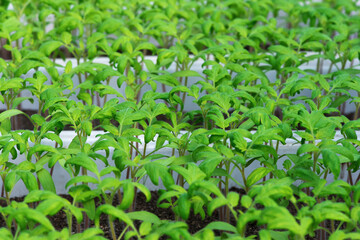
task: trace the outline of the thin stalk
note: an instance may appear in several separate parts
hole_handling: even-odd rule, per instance
[[[122,195],[120,189],[117,190],[118,198],[118,204],[120,205],[122,201]]]
[[[162,85],[162,92],[165,93],[166,91],[166,87],[164,83],[162,83],[161,87]],[[164,71],[165,70],[165,66],[163,66],[160,68]]]
[[[80,233],[81,231],[81,224],[78,222],[76,222],[76,229],[77,233]]]
[[[334,65],[332,61],[329,67],[328,72],[327,74],[331,73],[333,65]]]
[[[4,185],[5,181],[5,178],[3,174],[1,176],[2,181],[3,185],[2,183],[1,197],[4,198],[5,192],[5,186],[4,188],[5,184]],[[5,167],[3,171],[5,171],[6,167]]]
[[[326,169],[324,176],[325,181],[327,178],[327,176],[329,171],[330,170]]]
[[[314,174],[316,172],[316,168],[318,159],[318,155],[320,154],[314,152],[313,154],[314,156],[313,170]]]
[[[184,92],[182,97],[182,101],[185,105],[186,95],[187,97],[186,92]],[[187,87],[188,83],[188,77],[185,77],[185,87]]]
[[[18,236],[20,232],[20,228],[18,226],[16,229],[15,237],[14,235],[14,240],[17,240]]]
[[[316,72],[320,73],[320,58],[317,59]],[[319,52],[319,54],[320,54],[320,53]]]
[[[320,62],[320,66],[319,73],[322,74],[323,74],[323,71],[324,59],[321,58]]]
[[[331,231],[334,232],[335,232],[335,224],[334,220],[329,221],[331,222]]]
[[[348,180],[349,184],[353,186],[354,185],[352,176],[350,168],[350,164],[348,163],[346,163],[346,164],[348,168]]]
[[[143,158],[146,156],[147,144],[144,145],[143,154]]]
[[[225,177],[225,197],[227,197],[229,193],[229,177]],[[230,208],[227,206],[225,211],[226,219],[227,222],[230,223]],[[226,163],[225,164],[226,168],[226,172],[229,173],[230,169],[230,163],[228,162]]]
[[[110,82],[110,78],[109,76],[106,80],[106,84],[108,87]],[[105,94],[104,99],[103,106],[107,101],[107,94]]]
[[[355,106],[356,106],[355,113],[353,119],[353,120],[357,120],[358,118],[360,104],[358,103],[356,103]]]
[[[122,239],[122,238],[127,231],[129,227],[130,226],[126,226],[124,230],[122,232],[118,238],[118,240]]]
[[[53,176],[53,172],[55,167],[55,164],[52,168],[51,166],[50,173],[50,175]],[[58,143],[56,141],[55,145],[55,149],[59,148],[58,147]]]
[[[8,192],[6,191],[5,190],[5,194],[7,206],[11,205],[10,204],[10,197]]]
[[[355,182],[356,185],[357,183],[360,179],[360,173],[359,173],[357,178]]]
[[[222,206],[220,209],[219,207],[219,212],[220,220],[223,221],[225,220],[225,216],[224,209]],[[222,178],[221,176],[217,177],[220,179],[218,186],[221,192],[223,192],[222,187]],[[221,170],[223,167],[223,161],[221,161],[219,167]]]
[[[112,218],[109,214],[108,217],[110,228],[112,239],[115,240],[117,239],[116,236],[114,225]]]
[[[69,233],[69,237],[71,237],[72,233],[72,215],[68,209],[66,212],[66,213],[68,225]]]
[[[82,83],[82,79],[81,74],[79,71],[77,74],[79,82],[80,85]],[[80,64],[80,58],[78,57],[76,58],[77,62],[77,66],[81,65]]]
[[[246,179],[245,174],[245,168],[243,167],[241,167],[240,172],[242,176],[243,182],[245,187],[245,191],[248,192],[249,189],[248,188]]]

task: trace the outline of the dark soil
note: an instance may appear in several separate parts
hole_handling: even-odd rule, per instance
[[[175,221],[175,215],[171,209],[159,208],[157,205],[157,200],[159,196],[158,192],[153,191],[151,194],[151,200],[147,203],[144,194],[138,194],[137,199],[137,204],[135,207],[135,211],[145,211],[153,213],[163,220],[168,220]],[[189,218],[186,222],[189,228],[188,229],[190,233],[195,233],[205,227],[210,223],[214,221],[219,221],[219,211],[215,211],[211,217],[208,216],[203,219],[198,215],[191,213]],[[53,216],[49,216],[49,218],[56,230],[60,231],[61,230],[68,227],[66,213],[62,210]],[[95,226],[94,221],[89,220],[85,227],[85,220],[81,223],[79,225],[73,217],[72,229],[72,233],[81,232],[86,228]],[[100,227],[104,232],[106,238],[111,239],[111,235],[108,218],[105,214],[100,216]],[[257,235],[261,228],[255,222],[247,224],[246,236]],[[115,219],[114,223],[116,234],[118,237],[124,229],[124,224]],[[296,214],[296,208],[291,204],[287,207],[292,214]],[[233,188],[229,191],[235,191],[242,195],[245,193],[242,189]],[[7,227],[2,216],[0,218],[0,227]],[[25,199],[22,197],[12,198],[13,201],[21,202]],[[62,195],[60,196],[72,202],[72,197],[68,195]],[[97,207],[104,203],[96,199],[95,203]],[[229,222],[234,226],[236,226],[236,221],[232,218]],[[114,206],[118,204],[118,200],[116,195],[113,204]],[[0,206],[5,207],[6,205],[5,201],[0,201]],[[315,237],[307,237],[306,239],[310,240],[319,238]],[[139,222],[135,221],[135,225],[139,227]],[[217,235],[222,234],[218,231],[214,231]],[[238,207],[238,210],[246,210]]]
[[[20,114],[13,117],[12,118],[12,122],[13,130],[25,129],[32,130],[34,129],[34,127],[30,120],[24,115]],[[203,118],[195,117],[190,119],[189,124],[192,126],[202,126],[203,122]],[[96,119],[94,120],[93,121],[93,129],[99,130],[103,129],[98,126],[100,125],[100,121]],[[158,121],[162,121],[167,122],[171,124],[170,120],[165,116],[160,114],[157,118]],[[19,109],[28,115],[29,116],[30,116],[37,113],[37,111],[33,110],[27,110]],[[353,119],[354,117],[354,113],[345,114],[345,116],[349,119]],[[274,114],[281,119],[282,115],[281,111],[279,111]],[[69,126],[64,126],[64,130],[74,130]],[[297,130],[304,130],[304,129],[301,125],[297,126]],[[116,126],[119,124],[115,121],[113,120],[111,121],[114,126]],[[0,113],[4,111],[4,110],[0,111]],[[140,128],[141,130],[141,126],[139,126]]]

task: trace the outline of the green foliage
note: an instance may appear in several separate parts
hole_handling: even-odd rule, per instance
[[[2,239],[104,239],[99,220],[103,215],[107,215],[112,239],[303,239],[325,235],[330,239],[359,239],[359,190],[360,142],[356,134],[359,129],[360,83],[358,64],[360,59],[359,22],[359,7],[355,1],[212,0],[148,1],[99,1],[89,0],[31,1],[16,0],[0,2],[0,29],[1,51],[8,55],[7,59],[0,58],[0,101],[6,108],[0,115],[0,174],[3,184],[1,198],[7,202],[0,210],[7,227],[0,228]],[[135,210],[137,195],[142,193],[149,202],[152,192],[146,187],[149,182],[159,187],[158,207],[171,208],[176,216],[175,221],[162,219],[150,212]],[[185,221],[194,215],[213,216],[217,210],[220,218],[192,235]],[[71,178],[64,186],[73,200],[68,200],[58,195],[52,175],[57,167],[67,172]],[[48,217],[65,211],[68,226],[60,231],[55,230]],[[21,181],[29,192],[23,202],[11,201],[12,193]],[[18,116],[25,116],[33,126],[32,130],[18,129]],[[62,130],[71,128],[75,134],[70,144],[63,143]],[[31,104],[39,110],[29,117],[23,109],[23,103]],[[247,230],[250,224],[257,224],[260,230],[249,237]],[[114,225],[114,220],[122,222],[122,232],[117,237]],[[281,154],[280,147],[295,148],[292,153]],[[351,119],[347,113],[349,105],[356,110]],[[230,190],[232,185],[242,189],[241,193]],[[73,216],[77,222],[77,229],[72,229]],[[96,61],[101,57],[107,60],[106,64]],[[90,220],[95,222],[95,227],[89,227]],[[104,201],[98,206],[94,203],[98,200]],[[194,110],[187,107],[192,101]]]

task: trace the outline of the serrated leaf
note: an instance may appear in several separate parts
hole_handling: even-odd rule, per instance
[[[253,185],[264,177],[269,173],[271,172],[271,169],[266,168],[262,167],[260,167],[251,172],[249,176],[247,177],[246,182],[246,186],[249,187]]]
[[[61,46],[63,45],[63,43],[59,41],[52,40],[50,41],[49,41],[42,43],[39,49],[39,51],[43,53],[47,56],[48,56],[57,49]]]
[[[324,165],[329,168],[334,175],[335,180],[336,179],[339,177],[340,173],[340,160],[336,153],[332,151],[327,149],[326,149],[321,150],[321,151],[323,158]]]
[[[40,154],[45,151],[48,152],[59,153],[57,149],[51,146],[47,145],[37,144],[39,145],[36,145],[30,148],[29,153],[28,151],[27,159],[30,160],[33,154],[37,153],[41,153]]]
[[[93,159],[92,159],[89,157],[84,153],[80,153],[75,156],[71,158],[66,161],[66,164],[72,164],[80,166],[96,174],[97,175],[99,175],[97,166]]]
[[[27,218],[32,220],[40,224],[45,227],[49,230],[51,231],[55,230],[50,221],[46,216],[40,213],[40,212],[30,208],[21,208],[16,211],[16,214],[23,215]]]
[[[268,228],[269,229],[273,229],[288,230],[295,234],[297,234],[302,235],[304,231],[306,231],[307,230],[301,228],[294,218],[289,212],[286,208],[277,206],[275,207],[266,207],[261,215],[261,222],[267,224]]]
[[[302,144],[297,151],[297,155],[300,155],[304,153],[311,152],[318,152],[319,150],[319,148],[313,144]]]

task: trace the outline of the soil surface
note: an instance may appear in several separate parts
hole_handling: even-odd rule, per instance
[[[157,200],[159,196],[158,192],[153,191],[151,194],[151,200],[147,203],[144,194],[139,193],[136,200],[137,203],[135,207],[135,211],[147,211],[156,215],[163,220],[170,220],[175,221],[175,215],[170,208],[161,208],[157,206]],[[186,222],[189,228],[188,229],[190,233],[195,233],[209,224],[214,221],[219,221],[219,211],[215,211],[211,217],[208,216],[203,219],[198,215],[191,213],[189,218]],[[48,217],[57,231],[61,230],[68,227],[67,220],[65,212],[62,210],[53,216]],[[72,229],[72,233],[80,232],[89,227],[96,226],[90,219],[86,225],[85,220],[79,224],[77,223],[75,218],[73,218]],[[100,215],[100,227],[104,232],[106,238],[111,240],[111,234],[107,215]],[[254,223],[247,224],[246,236],[257,235],[261,228]],[[124,224],[115,219],[114,224],[117,237],[119,236],[124,229]],[[287,207],[292,214],[296,214],[296,210],[294,206],[290,205]],[[25,199],[22,197],[12,198],[12,201],[22,202]],[[0,227],[7,227],[2,216],[0,218]],[[245,191],[233,188],[229,191],[235,191],[243,195]],[[72,202],[72,197],[68,195],[62,195],[60,196]],[[113,206],[118,205],[118,199],[115,195]],[[233,226],[237,226],[235,221],[232,217],[230,222]],[[96,207],[104,203],[96,199]],[[0,201],[0,205],[4,207],[6,206],[5,201]],[[312,240],[313,239],[320,239],[316,237],[307,237],[306,239]],[[138,228],[140,223],[135,221],[135,224]],[[215,231],[215,234],[220,235],[220,231]],[[238,210],[246,210],[239,207]]]
[[[34,129],[34,127],[30,120],[24,115],[20,114],[13,117],[12,118],[12,125],[13,130],[25,129],[32,130]],[[189,123],[192,126],[202,126],[203,123],[203,119],[197,117],[190,120]],[[163,121],[168,123],[171,124],[170,120],[164,115],[160,115],[156,117],[158,121]],[[93,120],[93,130],[96,127],[97,130],[102,130],[102,128],[98,126],[100,125],[100,121],[98,119],[94,119],[96,120]],[[32,116],[32,115],[37,113],[37,111],[33,110],[27,110],[19,109],[22,111],[28,115],[28,116]],[[344,115],[349,119],[354,119],[354,113],[349,113]],[[278,111],[274,114],[281,119],[282,119],[282,115],[281,111]],[[66,125],[63,130],[74,130],[70,126]],[[118,126],[118,123],[114,120],[111,121],[114,126]],[[297,130],[304,130],[304,129],[301,125],[297,126]],[[0,113],[4,111],[5,110],[0,110]],[[46,112],[43,116],[47,116]],[[335,114],[331,115],[335,117]],[[139,128],[142,129],[141,125]]]

